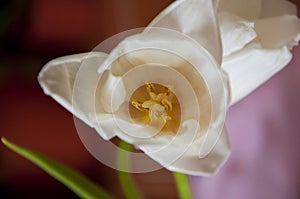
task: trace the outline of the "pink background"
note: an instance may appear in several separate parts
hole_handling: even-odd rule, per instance
[[[50,98],[44,95],[36,80],[37,75],[43,65],[48,61],[59,56],[89,51],[103,40],[117,33],[128,29],[146,26],[151,20],[156,15],[173,0],[71,0],[55,0],[19,1],[3,0],[0,4],[0,9],[6,15],[0,19],[0,135],[20,145],[36,150],[70,166],[81,172],[99,184],[119,198],[124,198],[117,177],[117,172],[101,164],[88,153],[82,144],[74,127],[72,115]],[[213,177],[190,177],[195,198],[212,199],[250,199],[281,198],[295,199],[300,198],[300,83],[300,47],[294,49],[294,59],[292,63],[253,93],[230,109],[226,120],[232,148],[232,154],[218,174]],[[0,196],[6,198],[78,198],[72,192],[34,165],[4,147],[0,144]],[[167,170],[161,170],[152,173],[133,175],[139,187],[148,198],[176,198],[177,193],[172,175]]]
[[[204,178],[202,177],[190,177],[191,181],[196,198],[215,199],[254,199],[264,199],[268,198],[277,199],[296,199],[300,198],[300,47],[294,48],[294,59],[287,67],[258,89],[243,100],[231,107],[227,115],[226,123],[231,143],[232,153],[230,157],[223,167],[216,176]]]

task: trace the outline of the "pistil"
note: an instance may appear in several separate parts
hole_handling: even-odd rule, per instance
[[[150,120],[151,121],[162,120],[165,122],[172,119],[170,115],[168,115],[167,111],[172,111],[172,95],[170,95],[170,88],[166,88],[167,92],[159,93],[157,93],[154,85],[146,81],[145,86],[150,99],[143,102],[133,101],[131,101],[132,106],[133,106],[140,111],[146,111]]]
[[[147,123],[151,124],[164,123],[163,130],[169,131],[176,132],[179,126],[180,122],[180,106],[176,96],[175,96],[170,87],[166,87],[159,84],[149,83],[151,82],[146,81],[144,85],[136,90],[131,97],[130,101],[130,105],[129,111],[131,116],[135,121],[147,124]]]

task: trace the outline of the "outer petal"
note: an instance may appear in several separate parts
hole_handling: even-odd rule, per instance
[[[52,60],[46,64],[40,72],[38,76],[38,80],[45,93],[45,94],[49,95],[54,98],[54,99],[68,110],[73,113],[72,106],[72,95],[73,87],[76,76],[81,64],[85,59],[90,58],[97,58],[102,60],[106,55],[102,53],[96,54],[96,53],[89,57],[89,53],[83,53],[81,54],[77,54],[73,55],[65,56]]]
[[[260,15],[262,8],[262,1],[264,0],[220,0],[218,10],[218,12],[222,12],[222,11],[231,13],[249,20],[259,19]]]
[[[111,136],[104,134],[102,130],[97,129],[97,125],[94,116],[93,118],[94,110],[94,103],[86,99],[91,99],[95,100],[95,86],[97,86],[100,76],[97,72],[98,67],[106,58],[108,54],[97,52],[90,53],[85,53],[61,57],[48,62],[43,68],[39,74],[38,79],[41,86],[46,94],[51,96],[59,103],[76,116],[90,126],[95,128],[104,138],[111,137]],[[84,63],[84,71],[80,68]],[[82,74],[84,77],[84,81],[77,81],[82,79]],[[101,110],[99,103],[95,105]],[[109,121],[110,118],[108,117],[106,121]],[[75,90],[75,96],[73,95]]]
[[[222,41],[223,51],[223,57],[242,49],[242,48],[256,37],[256,33],[254,29],[254,23],[247,20],[243,18],[237,16],[230,13],[224,12],[220,12],[222,13],[218,13],[218,20],[219,22]]]
[[[218,172],[218,171],[229,156],[230,154],[230,147],[227,132],[225,127],[222,133],[215,146],[211,152],[207,156],[200,158],[198,152],[199,148],[198,147],[201,143],[200,139],[196,139],[184,156],[180,157],[176,162],[168,167],[167,168],[171,170],[189,174],[192,175],[201,175],[205,176],[212,175]]]
[[[239,100],[244,97],[271,77],[289,63],[292,58],[291,54],[287,47],[285,47],[278,49],[265,49],[261,48],[258,44],[252,44],[247,47],[239,52],[225,58],[223,62],[222,67],[227,75],[228,75],[231,93],[231,105]]]
[[[221,45],[218,27],[215,14],[215,10],[214,6],[213,1],[201,0],[179,0],[176,1],[159,14],[149,25],[148,27],[158,27],[172,29],[178,31],[187,35],[193,38],[208,50],[214,57],[216,61],[220,64],[222,58]]]
[[[264,0],[263,3],[263,7],[261,13],[260,18],[268,18],[283,15],[297,15],[297,8],[294,4],[289,1],[285,0]]]
[[[300,37],[300,21],[296,16],[290,15],[283,15],[281,16],[271,18],[263,19],[262,19],[255,22],[255,29],[258,35],[258,37],[262,44],[264,48],[280,48],[284,46],[288,46],[291,49],[294,45],[298,45],[298,44]]]

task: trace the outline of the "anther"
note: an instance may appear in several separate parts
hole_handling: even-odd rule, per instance
[[[143,110],[142,104],[136,101],[132,101],[131,104],[137,109],[141,111],[144,111],[144,108]]]
[[[167,99],[163,99],[162,98],[161,103],[165,108],[167,111],[172,111],[172,103]]]
[[[148,93],[155,91],[155,87],[153,86],[154,85],[149,82],[147,80],[145,83],[146,88]]]

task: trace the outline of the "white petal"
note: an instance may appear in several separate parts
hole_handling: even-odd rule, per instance
[[[151,63],[135,67],[131,70],[126,73],[122,78],[122,82],[115,82],[117,89],[113,92],[113,99],[112,103],[114,107],[115,102],[119,103],[120,99],[114,96],[116,94],[121,91],[123,86],[117,85],[120,84],[125,85],[126,91],[126,96],[124,100],[122,100],[124,106],[119,106],[119,110],[113,113],[117,119],[122,119],[119,121],[116,120],[118,126],[120,130],[116,132],[117,136],[124,138],[122,134],[126,134],[129,138],[125,138],[127,142],[134,144],[139,147],[144,145],[152,141],[147,140],[145,144],[143,139],[145,138],[154,136],[159,133],[164,124],[159,128],[154,129],[150,128],[152,126],[135,125],[136,122],[132,121],[132,120],[129,114],[129,107],[131,94],[138,88],[144,85],[146,80],[147,81],[171,87],[173,92],[177,97],[181,105],[181,120],[187,120],[192,119],[198,121],[200,116],[199,106],[197,100],[197,98],[194,91],[186,77],[171,67],[167,67],[162,65],[156,65]],[[155,142],[156,138],[152,138]],[[139,139],[143,138],[142,141]]]
[[[297,8],[294,4],[287,0],[264,0],[263,2],[263,6],[260,18],[268,18],[283,15],[297,15]]]
[[[116,82],[120,81],[120,77],[113,75],[109,70],[105,70],[99,79],[99,85],[97,88],[97,93],[96,93],[99,103],[101,103],[101,107],[103,107],[104,111],[108,113],[112,113],[113,112],[117,109],[118,105],[116,104],[114,108],[111,103],[113,99],[111,98],[113,98],[112,94],[113,94],[115,88]],[[120,91],[115,93],[117,93],[117,96],[113,96],[121,100],[124,98],[125,93]]]
[[[223,62],[222,67],[227,74],[229,79],[230,88],[231,94],[231,105],[233,104],[251,92],[266,81],[285,66],[290,62],[292,56],[289,50],[285,47],[278,49],[265,49],[261,48],[258,44],[253,44],[248,46],[239,52],[225,58]]]
[[[121,104],[118,111],[114,113],[116,123],[115,134],[119,137],[141,149],[152,158],[164,166],[168,166],[182,156],[186,157],[190,156],[183,154],[195,137],[199,139],[193,153],[197,160],[205,158],[216,145],[218,138],[222,132],[223,126],[223,121],[227,107],[227,99],[222,79],[220,78],[219,69],[214,61],[204,48],[181,36],[173,38],[173,34],[156,34],[154,30],[130,37],[121,42],[112,52],[100,68],[99,71],[103,71],[103,67],[110,66],[112,75],[118,76],[122,76],[122,86],[115,85],[116,89],[114,93],[124,92],[121,90],[126,88],[125,100],[121,98],[112,96],[112,104]],[[170,86],[178,98],[182,109],[183,127],[179,137],[173,140],[174,135],[170,136],[167,135],[155,137],[149,137],[158,132],[151,133],[150,129],[142,129],[146,127],[135,125],[128,115],[128,106],[131,93],[137,88],[144,85],[145,81],[158,83],[166,86]],[[214,172],[224,159],[225,155],[216,156],[214,161],[215,167],[207,170],[202,166],[195,168],[189,173],[209,175]],[[198,108],[200,111],[200,122],[198,116],[193,116],[193,114]],[[190,95],[195,92],[197,104],[190,102],[195,98]],[[174,167],[179,171],[186,169],[179,166]],[[197,130],[197,125],[200,125],[201,130]],[[190,86],[192,91],[187,91]],[[181,97],[188,99],[188,100],[181,99]]]
[[[46,94],[51,96],[59,103],[76,116],[90,126],[95,128],[106,139],[112,136],[104,134],[97,127],[97,122],[95,116],[95,103],[91,103],[95,100],[95,92],[100,76],[97,72],[98,66],[103,63],[107,56],[107,54],[98,52],[93,52],[91,53],[85,53],[67,56],[55,59],[47,63],[40,72],[38,78],[40,84]],[[102,119],[107,119],[106,122],[110,121],[110,117],[106,117],[102,115]],[[96,106],[99,111],[101,108],[98,102]]]
[[[223,51],[223,56],[226,56],[241,49],[256,37],[256,34],[254,28],[254,23],[232,14],[231,13],[221,12],[222,13],[218,13],[218,20],[219,22],[222,41]]]
[[[190,175],[203,176],[208,176],[216,174],[221,167],[230,155],[230,147],[227,132],[225,126],[219,138],[213,148],[207,156],[203,157],[199,157],[199,146],[202,142],[201,139],[196,139],[190,147],[183,156],[182,156],[175,162],[171,165],[167,167],[170,170],[185,173]]]
[[[39,82],[45,93],[46,94],[51,96],[62,105],[72,113],[72,92],[75,79],[78,71],[82,62],[87,59],[99,59],[102,61],[106,55],[102,53],[94,53],[89,55],[89,53],[83,53],[81,54],[71,55],[58,58],[52,60],[45,65],[39,74],[38,77]]]
[[[218,27],[215,14],[215,9],[212,1],[202,0],[180,0],[176,1],[159,14],[149,25],[148,27],[158,27],[172,29],[178,31],[187,35],[191,37],[201,44],[205,48],[212,54],[217,62],[220,63],[222,58],[221,51],[221,45]]]
[[[296,16],[288,15],[283,15],[277,17],[262,19],[255,22],[255,29],[262,44],[264,48],[280,48],[284,46],[288,46],[290,48],[294,47],[293,46],[298,44],[300,37],[300,21]]]
[[[199,136],[194,137],[192,133],[197,128],[192,121],[188,121],[183,125],[185,128],[183,133],[178,135],[174,138],[170,140],[165,137],[159,137],[155,139],[158,141],[151,143],[145,143],[149,145],[153,144],[157,146],[149,146],[145,145],[141,146],[141,150],[142,150],[148,155],[156,161],[163,165],[168,169],[174,171],[185,173],[190,175],[207,176],[215,174],[225,161],[228,157],[230,153],[230,149],[229,144],[227,133],[225,127],[216,144],[207,156],[203,157],[199,157],[199,152],[203,137]],[[153,151],[153,148],[157,148],[157,151]]]
[[[220,0],[218,10],[218,12],[222,12],[222,11],[231,13],[241,17],[250,20],[257,19],[261,16],[260,15],[262,8],[262,1],[264,0]]]
[[[151,31],[147,31],[127,38],[120,43],[110,54],[106,61],[99,67],[98,71],[100,72],[104,70],[103,68],[111,66],[111,70],[114,75],[120,75],[124,74],[132,68],[136,66],[141,65],[147,63],[157,63],[170,66],[178,65],[182,65],[184,59],[190,62],[192,62],[200,56],[205,57],[206,60],[210,60],[210,62],[214,62],[214,67],[219,67],[213,58],[205,49],[196,42],[189,37],[176,31],[166,29],[156,28],[151,28]]]
[[[205,138],[198,133],[198,122],[193,120],[187,120],[182,124],[181,128],[175,137],[166,135],[156,137],[151,139],[143,140],[139,143],[134,144],[143,151],[150,157],[154,160],[168,169],[174,171],[181,172],[192,175],[207,176],[215,174],[228,157],[230,153],[230,149],[229,144],[227,133],[225,127],[219,137],[214,146],[205,157],[199,157],[199,153],[201,146],[201,144]],[[122,139],[127,140],[128,138],[123,136]]]

